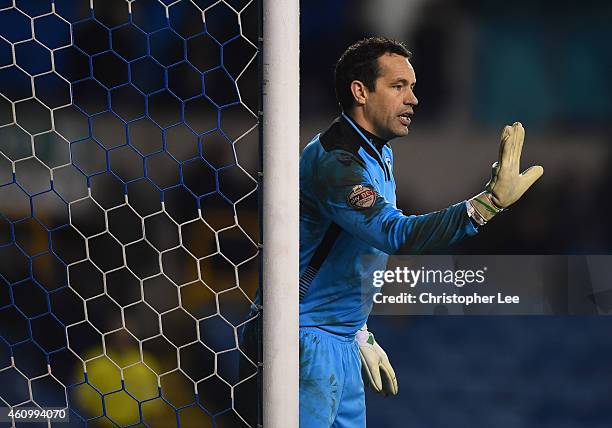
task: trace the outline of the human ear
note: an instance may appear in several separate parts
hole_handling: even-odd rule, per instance
[[[368,91],[366,86],[359,80],[352,81],[350,86],[353,97],[357,105],[363,105],[367,102]]]

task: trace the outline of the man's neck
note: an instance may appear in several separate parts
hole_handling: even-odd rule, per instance
[[[365,135],[367,139],[371,141],[378,150],[380,151],[384,145],[388,143],[389,140],[380,137],[371,132],[363,126],[363,120],[360,121],[353,113],[344,113],[351,119],[361,132]]]

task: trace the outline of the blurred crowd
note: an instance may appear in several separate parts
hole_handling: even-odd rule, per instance
[[[502,126],[520,120],[527,130],[521,168],[536,164],[544,165],[545,175],[518,204],[485,227],[480,234],[447,251],[453,254],[604,254],[612,252],[612,223],[609,219],[612,148],[612,83],[608,77],[612,62],[608,46],[612,36],[612,4],[604,1],[518,1],[510,3],[490,0],[357,0],[328,2],[318,0],[301,3],[301,146],[327,127],[339,111],[334,97],[333,72],[335,61],[348,45],[365,36],[382,35],[404,41],[412,52],[417,81],[415,92],[419,100],[408,137],[392,142],[395,157],[398,205],[407,215],[434,211],[478,193],[488,180],[491,165],[495,160]],[[368,395],[368,426],[403,427],[607,427],[612,423],[606,390],[612,381],[612,366],[608,359],[611,326],[606,317],[509,317],[428,317],[372,316],[368,324],[395,367],[399,382],[399,396],[384,399],[373,392]]]

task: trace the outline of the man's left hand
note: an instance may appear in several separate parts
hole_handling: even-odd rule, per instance
[[[377,392],[385,396],[390,395],[396,395],[398,391],[398,385],[395,373],[384,350],[378,344],[375,340],[373,334],[367,330],[367,326],[365,326],[357,332],[357,340],[359,344],[360,355],[362,364],[362,376],[365,385],[369,385]]]

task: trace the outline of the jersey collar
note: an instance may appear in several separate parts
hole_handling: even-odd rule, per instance
[[[345,113],[343,111],[342,116],[360,136],[364,140],[376,149],[377,152],[382,154],[382,149],[387,143],[388,145],[389,140],[384,139],[373,134],[366,130],[362,127],[353,119]]]
[[[390,180],[391,176],[390,166],[383,159],[382,148],[386,142],[386,140],[380,147],[377,147],[375,137],[378,141],[378,145],[383,140],[364,130],[357,125],[349,116],[342,112],[342,117],[359,135],[363,141],[362,146],[370,156],[377,160],[385,174],[385,180]],[[372,136],[373,138],[369,139],[366,133]]]

